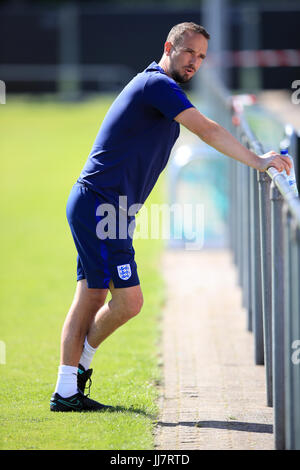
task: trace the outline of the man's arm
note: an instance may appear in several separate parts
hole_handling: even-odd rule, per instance
[[[290,171],[291,165],[290,159],[277,153],[272,151],[260,156],[251,151],[245,147],[231,134],[219,124],[203,115],[195,108],[190,108],[185,110],[176,116],[175,120],[197,135],[202,140],[206,143],[225,155],[245,164],[260,171],[265,171],[270,167],[274,167],[280,172],[285,169],[289,175]]]

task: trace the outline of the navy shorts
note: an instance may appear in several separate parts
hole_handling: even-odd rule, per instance
[[[123,288],[138,285],[139,281],[136,263],[134,257],[135,252],[132,243],[132,236],[124,236],[127,227],[132,235],[135,221],[133,217],[129,217],[116,210],[116,216],[113,220],[109,220],[107,212],[99,211],[99,206],[108,203],[97,193],[80,183],[76,183],[73,187],[69,196],[66,209],[67,217],[77,251],[77,280],[86,279],[89,288],[108,288],[111,279],[115,288]],[[119,228],[122,223],[121,237]]]

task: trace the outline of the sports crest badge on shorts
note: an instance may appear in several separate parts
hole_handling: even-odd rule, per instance
[[[127,264],[118,266],[117,267],[119,277],[123,280],[128,280],[131,276],[131,269],[129,264]]]

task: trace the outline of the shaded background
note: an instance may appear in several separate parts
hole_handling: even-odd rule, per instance
[[[222,14],[224,30],[219,48],[231,51],[265,49],[278,50],[300,50],[300,3],[292,1],[278,2],[271,1],[220,1],[221,12],[216,8],[213,18],[207,19],[206,3],[199,0],[189,1],[130,1],[56,1],[9,1],[1,0],[0,5],[0,78],[6,82],[7,92],[20,93],[62,92],[71,97],[89,91],[117,91],[127,83],[133,75],[142,70],[151,62],[160,59],[167,33],[174,24],[185,21],[193,21],[204,25],[208,30],[218,15]],[[244,69],[230,65],[225,56],[222,65],[226,67],[226,80],[228,88],[237,89],[247,87],[247,76],[253,86],[265,89],[290,89],[291,83],[296,77],[300,78],[300,64],[280,66],[253,67]],[[211,39],[209,53],[213,50],[214,37]]]

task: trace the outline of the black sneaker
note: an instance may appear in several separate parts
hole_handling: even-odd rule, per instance
[[[77,386],[78,390],[84,394],[86,386],[87,381],[89,381],[88,386],[88,392],[87,396],[89,396],[92,383],[91,377],[93,370],[93,369],[84,370],[86,369],[80,364],[78,365],[77,382]]]
[[[112,409],[112,406],[104,405],[89,398],[80,392],[76,393],[76,394],[66,398],[61,397],[58,393],[54,393],[51,398],[50,405],[50,411],[59,411],[63,412],[74,411],[80,412],[87,411],[103,411],[107,410]]]

